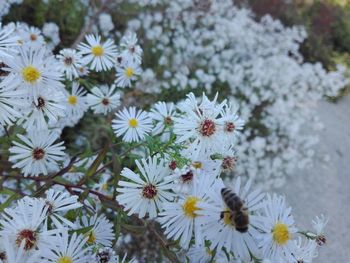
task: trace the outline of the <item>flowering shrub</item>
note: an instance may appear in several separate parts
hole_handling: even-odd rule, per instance
[[[326,73],[320,65],[302,64],[297,45],[304,38],[302,29],[288,29],[267,17],[260,23],[254,22],[247,10],[237,9],[229,2],[170,1],[161,14],[154,6],[157,2],[153,1],[141,12],[138,18],[129,22],[129,30],[116,46],[111,17],[102,12],[97,20],[102,33],[90,34],[83,30],[81,39],[71,47],[55,50],[60,40],[58,26],[47,22],[42,31],[23,23],[4,24],[0,30],[1,81],[0,86],[1,176],[0,203],[0,262],[57,262],[61,263],[84,262],[124,262],[129,258],[124,249],[130,242],[130,234],[150,235],[154,240],[152,257],[148,247],[132,254],[134,261],[211,262],[310,262],[316,257],[318,248],[326,242],[324,231],[328,219],[318,216],[312,224],[314,231],[299,230],[284,197],[252,188],[253,179],[261,172],[259,180],[266,188],[277,181],[275,177],[289,171],[314,142],[301,133],[301,127],[309,121],[310,105],[317,102],[325,92],[335,92],[346,83],[341,71]],[[159,71],[141,67],[150,53],[158,54]],[[169,97],[164,90],[171,92],[174,102],[148,102],[149,94],[160,94]],[[145,37],[143,50],[134,31],[142,28]],[[76,133],[73,139],[64,134],[67,130]],[[220,100],[218,90],[228,98]],[[144,101],[135,100],[139,95]]]

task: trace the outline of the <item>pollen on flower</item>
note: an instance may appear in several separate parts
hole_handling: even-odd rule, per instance
[[[134,71],[133,68],[129,67],[125,69],[124,73],[126,77],[130,78],[134,75]]]
[[[36,36],[38,35],[32,34],[30,36],[30,40],[32,41],[36,41],[38,37]]]
[[[200,132],[203,136],[207,136],[207,137],[211,136],[215,133],[216,129],[216,125],[215,124],[212,120],[207,119],[203,121],[200,126]]]
[[[198,216],[195,212],[201,209],[197,207],[197,202],[200,200],[196,197],[188,197],[182,206],[184,212],[186,216],[190,217],[191,218],[196,218],[194,217]]]
[[[35,160],[39,160],[43,159],[45,155],[45,151],[43,149],[39,148],[35,148],[34,150],[33,148],[32,155]]]
[[[144,186],[142,192],[143,197],[147,198],[148,199],[153,199],[157,194],[157,190],[155,186],[151,184],[147,184],[149,185]]]
[[[98,56],[98,57],[103,55],[104,54],[104,50],[102,46],[98,45],[93,47],[92,46],[91,51],[94,56]]]
[[[69,104],[74,106],[75,105],[77,104],[77,99],[78,101],[77,96],[71,95],[68,97],[68,102]]]
[[[88,237],[87,242],[87,243],[91,245],[95,243],[96,239],[96,237],[93,231],[91,231],[87,233],[86,236]]]
[[[287,225],[282,223],[276,223],[272,231],[273,235],[273,240],[279,245],[283,245],[289,241],[290,237],[289,231]]]
[[[71,257],[65,256],[61,256],[57,261],[57,263],[73,263],[73,261]]]
[[[222,218],[225,225],[233,225],[233,221],[231,219],[231,214],[229,209],[226,209],[226,210],[222,212],[222,216],[223,216]]]
[[[33,249],[36,245],[37,239],[37,235],[35,231],[28,229],[23,229],[25,230],[21,230],[17,235],[16,240],[16,245],[19,247],[24,241],[24,250],[28,250],[26,251]]]
[[[23,78],[25,81],[30,83],[33,84],[41,77],[41,73],[35,67],[31,66],[27,66],[22,69],[22,74]]]
[[[196,161],[198,162],[194,162],[193,161],[192,166],[197,169],[202,169],[203,165],[202,162],[200,162]]]
[[[138,120],[134,118],[130,119],[128,123],[130,127],[135,128],[138,126]]]

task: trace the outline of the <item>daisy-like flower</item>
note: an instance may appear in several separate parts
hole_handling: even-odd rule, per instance
[[[116,66],[116,78],[115,83],[117,87],[125,88],[126,87],[131,87],[131,81],[133,81],[137,79],[137,78],[141,73],[141,69],[139,65],[134,62],[127,61],[126,63],[122,63],[122,65],[118,66]]]
[[[69,92],[65,90],[64,92],[65,104],[65,108],[67,115],[66,117],[73,120],[80,119],[88,108],[86,96],[86,91],[83,90],[83,88],[79,87],[79,83],[73,82],[71,92]]]
[[[117,55],[117,48],[114,43],[110,38],[104,43],[101,42],[101,36],[87,35],[86,38],[87,43],[79,43],[78,48],[79,52],[83,55],[82,62],[83,64],[87,65],[89,64],[91,70],[96,70],[97,72],[101,71],[105,71],[111,69],[114,65],[114,59]]]
[[[232,143],[236,137],[237,133],[241,131],[242,130],[244,126],[244,122],[237,114],[237,108],[231,104],[229,105],[225,105],[222,112],[222,116],[219,121],[223,127],[224,134],[226,135],[225,138],[228,144],[232,144]]]
[[[39,49],[34,49],[29,46],[22,46],[18,49],[19,53],[10,58],[4,57],[3,61],[7,68],[2,68],[9,73],[0,84],[0,88],[7,87],[15,89],[17,88],[25,90],[29,96],[34,97],[34,101],[38,99],[38,94],[41,89],[46,90],[57,90],[65,88],[61,82],[61,73],[58,66],[58,62],[53,55],[48,55],[47,51],[43,46]]]
[[[155,218],[161,209],[164,202],[173,200],[173,195],[170,191],[173,186],[169,181],[163,179],[168,175],[169,170],[165,164],[164,160],[159,158],[158,156],[150,157],[147,159],[141,159],[140,163],[137,159],[135,162],[141,175],[135,173],[128,168],[124,168],[120,174],[127,180],[119,180],[117,191],[120,193],[117,197],[117,201],[124,206],[124,210],[128,211],[128,215],[137,214],[142,219],[147,213],[150,218]]]
[[[135,107],[130,107],[129,110],[126,108],[116,113],[117,118],[113,120],[112,126],[117,136],[123,136],[123,140],[126,142],[137,142],[144,139],[146,134],[151,131],[152,127],[152,121],[149,117],[147,113],[141,110],[137,111]]]
[[[141,64],[142,60],[142,55],[143,51],[141,47],[137,44],[138,41],[136,33],[132,32],[128,32],[125,36],[123,36],[120,43],[120,47],[122,50],[121,54],[123,58],[129,61],[131,60],[137,63],[137,64]]]
[[[313,259],[317,256],[317,244],[314,240],[310,240],[308,239],[304,240],[300,237],[298,237],[298,239],[294,241],[294,248],[292,254],[294,258],[294,262],[301,263],[299,262],[306,263],[312,263]]]
[[[188,97],[186,100],[179,108],[184,112],[184,115],[178,117],[174,117],[174,132],[177,136],[177,143],[189,143],[188,147],[184,152],[186,156],[191,154],[194,158],[200,155],[204,155],[208,156],[219,151],[222,146],[223,127],[219,121],[219,116],[226,102],[216,105],[217,95],[213,101],[209,101],[207,97],[203,94],[202,102],[198,105],[195,97],[192,92],[186,96]]]
[[[232,146],[232,145],[227,146],[226,144],[222,149],[220,158],[221,162],[221,168],[223,172],[230,172],[234,170],[236,166],[236,163],[238,159],[236,152]]]
[[[2,27],[1,23],[0,26],[0,57],[2,61],[4,57],[11,57],[11,53],[15,52],[16,51],[13,47],[18,46],[18,37],[13,34],[15,29],[10,27]]]
[[[307,233],[310,235],[315,239],[319,247],[325,244],[326,242],[326,237],[324,231],[329,219],[327,218],[322,214],[322,215],[316,217],[315,220],[312,221],[313,228],[314,228],[316,232],[315,234],[311,233]]]
[[[97,214],[95,214],[95,215],[88,218],[87,216],[83,216],[81,219],[81,227],[78,228],[81,228],[92,227],[92,228],[89,232],[85,234],[87,238],[87,244],[91,246],[94,245],[99,245],[109,247],[112,245],[112,240],[116,239],[115,238],[113,229],[114,227],[112,223],[104,216],[103,215],[97,216]]]
[[[40,257],[40,252],[38,251],[34,251],[31,253],[26,253],[25,247],[26,243],[26,240],[22,241],[19,247],[12,245],[11,241],[10,240],[7,236],[2,236],[1,239],[3,247],[4,247],[2,251],[0,248],[0,263],[29,263],[38,262]]]
[[[33,252],[39,247],[45,247],[50,241],[51,237],[60,231],[59,229],[48,230],[43,225],[48,210],[43,199],[33,199],[28,205],[28,200],[22,199],[17,202],[17,206],[13,209],[11,208],[5,209],[5,214],[4,212],[0,221],[0,225],[2,225],[2,229],[0,231],[0,237],[8,236],[10,244],[20,249],[21,245],[26,252]]]
[[[73,49],[62,49],[57,57],[59,59],[60,63],[60,69],[65,73],[66,77],[68,80],[72,80],[79,77],[80,75],[79,71],[83,66],[81,62],[82,57],[80,53]]]
[[[115,109],[120,105],[120,94],[116,91],[116,87],[117,86],[113,85],[109,88],[107,85],[103,85],[99,87],[94,87],[91,91],[92,93],[87,94],[87,102],[88,104],[94,112],[96,114],[103,114],[105,115]]]
[[[291,208],[286,206],[284,197],[275,195],[267,195],[267,198],[264,202],[262,214],[259,214],[257,226],[261,233],[259,245],[262,249],[264,258],[270,259],[273,262],[284,262],[282,261],[293,262],[292,251],[293,253],[293,235],[298,231],[294,224],[294,220],[291,214]]]
[[[225,186],[220,178],[212,186],[212,187],[206,191],[206,195],[208,201],[199,205],[201,215],[206,218],[203,230],[205,238],[211,242],[210,249],[216,249],[220,251],[224,246],[227,252],[233,252],[236,258],[245,262],[250,259],[250,253],[258,257],[259,253],[258,245],[256,243],[256,237],[258,233],[254,226],[257,224],[255,214],[261,207],[264,194],[257,190],[250,192],[251,180],[243,187],[241,187],[241,180],[239,177],[236,181],[232,190],[244,202],[244,206],[247,208],[249,219],[249,224],[246,232],[238,231],[233,221],[231,220],[230,211],[222,197],[221,191]]]
[[[67,230],[63,230],[61,234],[56,235],[52,241],[53,241],[49,247],[45,247],[40,250],[43,258],[45,262],[66,263],[84,263],[88,262],[89,257],[87,253],[88,248],[84,248],[85,243],[86,245],[87,238],[83,238],[80,234],[79,237],[75,232],[69,237]]]
[[[75,226],[73,223],[64,217],[64,214],[69,211],[75,209],[79,208],[83,205],[78,201],[78,196],[71,196],[66,192],[56,191],[51,189],[46,192],[45,203],[48,208],[48,215],[57,228],[63,228],[63,225],[66,225],[72,228]]]
[[[15,108],[19,108],[23,106],[23,98],[25,97],[25,93],[23,91],[19,90],[15,90],[3,88],[0,88],[0,124],[4,126],[13,124],[16,120],[22,116],[22,114]]]
[[[229,261],[225,253],[221,250],[219,250],[215,252],[207,247],[205,246],[192,246],[187,252],[186,254],[190,261],[188,262],[208,263],[214,261],[212,262],[223,263],[228,263]]]
[[[40,90],[37,95],[37,99],[33,99],[29,100],[30,103],[26,106],[21,106],[23,107],[22,111],[24,116],[19,122],[27,131],[47,130],[49,126],[49,122],[54,124],[58,121],[60,117],[64,117],[66,114],[66,109],[62,102],[62,93],[58,92],[54,92],[47,90]]]
[[[25,136],[19,134],[18,137],[22,140],[22,144],[13,140],[14,147],[13,145],[9,150],[11,154],[8,160],[14,163],[13,168],[20,168],[25,176],[31,175],[36,176],[42,173],[42,174],[47,175],[49,170],[59,170],[58,162],[63,161],[65,153],[63,151],[65,148],[62,142],[55,144],[54,143],[57,139],[57,135],[48,131],[41,131],[37,132],[29,133]]]
[[[190,193],[186,194],[179,194],[178,198],[173,202],[167,202],[163,204],[163,212],[159,213],[159,218],[158,220],[165,229],[164,233],[169,239],[178,240],[182,248],[187,249],[193,237],[196,245],[203,245],[204,241],[202,225],[205,223],[205,218],[201,215],[200,210],[201,203],[205,202],[205,193],[210,186],[211,181],[204,177],[195,177],[194,187]]]
[[[22,44],[30,46],[36,48],[41,48],[45,43],[44,37],[43,36],[41,30],[37,28],[32,26],[30,27],[26,25],[23,25],[17,28],[19,29],[17,30],[20,37],[20,40]]]
[[[172,103],[166,104],[168,103],[162,102],[157,102],[152,109],[150,113],[150,117],[155,121],[156,121],[156,125],[152,131],[153,135],[157,135],[163,132],[166,128],[174,126],[173,125],[173,117],[175,113],[174,104]]]

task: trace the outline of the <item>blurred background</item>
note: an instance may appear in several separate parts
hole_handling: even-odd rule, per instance
[[[187,60],[183,57],[193,51],[188,48],[194,46],[198,48],[199,44],[188,38],[183,47],[179,43],[186,37],[179,28],[187,28],[191,32],[215,31],[215,22],[207,26],[206,19],[224,14],[209,0],[192,0],[184,10],[174,7],[178,1],[131,1],[28,0],[18,1],[0,0],[0,11],[3,25],[18,20],[42,29],[49,21],[58,25],[60,40],[54,50],[74,45],[84,28],[88,32],[103,31],[104,25],[100,14],[108,14],[113,26],[106,30],[105,38],[112,36],[117,39],[127,30],[136,30],[145,53],[143,68],[148,74],[135,88],[126,92],[124,103],[149,107],[155,99],[178,100],[191,90],[200,95],[203,90],[212,94],[219,90],[222,98],[229,97],[236,100],[247,122],[246,129],[238,148],[239,159],[236,174],[254,178],[262,187],[282,193],[294,209],[294,213],[303,228],[310,227],[310,221],[315,214],[323,213],[330,218],[327,230],[327,245],[322,249],[316,262],[349,262],[350,226],[349,206],[350,196],[350,94],[350,86],[348,80],[350,65],[350,0],[246,0],[224,1],[234,11],[227,18],[243,21],[241,30],[247,35],[247,42],[259,47],[266,42],[265,52],[251,54],[252,50],[243,50],[242,37],[233,38],[240,31],[239,22],[236,31],[228,32],[232,39],[221,44],[218,38],[208,40],[211,45],[219,42],[214,54],[224,54],[228,50],[234,53],[231,63],[244,66],[231,68],[204,56],[211,50],[200,51]],[[73,154],[81,146],[75,141],[93,137],[92,148],[99,144],[104,135],[104,129],[97,135],[87,133],[77,135],[76,131],[88,126],[100,124],[92,116],[88,116],[74,128],[64,129],[63,136]],[[265,68],[275,69],[270,64],[270,58],[277,58],[272,64],[277,70],[279,61],[291,71],[271,73],[269,81],[264,82]],[[178,14],[190,10],[198,20],[192,24],[179,16],[171,18],[169,10]],[[221,74],[224,69],[233,75],[244,74],[241,79],[232,80]],[[253,73],[249,71],[256,60],[261,64],[261,69],[254,69]],[[266,95],[274,92],[288,86],[283,93],[276,93],[275,97]],[[243,79],[254,74],[248,84],[240,85]],[[242,60],[251,60],[251,66],[243,65]],[[290,82],[287,76],[277,81],[282,74],[293,76]],[[307,74],[303,75],[305,71],[309,72],[310,65],[318,65]],[[186,66],[186,70],[179,72],[179,65]],[[100,80],[106,82],[110,81],[109,75]],[[272,49],[274,44],[282,48],[276,51]],[[255,80],[258,84],[249,90]],[[237,49],[238,44],[242,44],[242,50]],[[199,81],[207,78],[206,83]],[[270,21],[281,21],[276,24]],[[268,149],[269,144],[275,146]],[[276,79],[276,84],[271,80]]]

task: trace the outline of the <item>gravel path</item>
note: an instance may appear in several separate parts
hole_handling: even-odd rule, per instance
[[[330,218],[328,226],[326,230],[327,241],[327,245],[320,250],[319,257],[314,261],[319,263],[340,262],[350,262],[350,157],[350,95],[335,104],[324,102],[319,105],[319,115],[325,126],[324,130],[320,131],[320,141],[315,159],[314,168],[302,171],[296,171],[295,175],[289,178],[286,185],[278,191],[285,194],[288,202],[293,208],[293,214],[301,228],[305,228],[310,229],[311,221],[315,215],[324,214]],[[330,155],[330,161],[326,163],[321,161],[321,156],[326,154]]]

